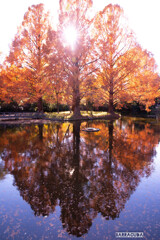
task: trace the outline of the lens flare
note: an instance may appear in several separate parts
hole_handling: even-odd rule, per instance
[[[72,26],[69,26],[65,28],[64,32],[64,36],[65,44],[68,45],[73,49],[74,49],[77,41],[77,33],[76,29]]]

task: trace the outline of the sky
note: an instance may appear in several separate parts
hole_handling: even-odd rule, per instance
[[[106,5],[111,4],[119,4],[124,10],[125,15],[128,19],[129,25],[134,32],[136,36],[138,43],[145,49],[153,53],[155,59],[158,66],[158,70],[160,71],[160,0],[93,0],[95,9],[98,10],[102,9]],[[1,53],[0,60],[1,63],[7,54],[12,41],[17,31],[17,27],[20,26],[23,19],[23,17],[29,6],[40,3],[44,3],[47,9],[52,11],[52,15],[56,15],[56,12],[58,4],[58,0],[0,0],[0,51]]]

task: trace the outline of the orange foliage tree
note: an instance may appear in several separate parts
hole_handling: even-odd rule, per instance
[[[93,39],[91,39],[91,32],[92,20],[89,19],[89,11],[92,5],[92,0],[84,1],[79,0],[65,1],[59,1],[60,5],[59,23],[58,30],[59,37],[60,39],[61,49],[63,49],[63,69],[65,73],[68,88],[67,92],[70,96],[72,100],[72,108],[74,117],[81,117],[80,110],[80,102],[82,98],[86,95],[90,87],[90,80],[89,75],[94,71],[94,67],[91,66],[94,61],[92,57],[93,43]],[[68,27],[73,29],[77,32],[77,36],[73,45],[71,46],[66,40],[64,36],[64,32]]]
[[[0,66],[0,90],[1,100],[5,98],[3,97],[5,97],[6,93],[4,85],[4,74],[2,69],[1,68]]]
[[[134,59],[135,58],[138,63],[137,70],[130,74],[129,85],[128,83],[129,93],[129,100],[132,101],[136,101],[144,105],[147,111],[150,111],[149,107],[155,104],[155,100],[159,95],[159,80],[160,80],[159,76],[157,72],[157,66],[154,59],[152,54],[146,50],[141,50],[143,49],[139,46],[138,46],[134,49],[135,55]]]
[[[65,76],[63,69],[63,58],[62,50],[60,47],[58,36],[57,32],[54,29],[50,28],[49,28],[47,41],[46,42],[47,48],[49,49],[48,60],[48,65],[46,69],[46,70],[48,74],[49,88],[48,87],[47,92],[45,95],[45,100],[51,103],[55,103],[56,101],[57,108],[58,113],[59,111],[59,105],[60,103],[64,103],[65,100],[64,97],[66,89],[66,85]]]
[[[8,77],[12,79],[13,85],[13,98],[18,98],[23,101],[38,101],[38,107],[39,111],[43,111],[42,99],[47,90],[49,84],[47,72],[48,61],[49,49],[47,48],[46,41],[48,36],[49,22],[48,17],[48,13],[45,12],[43,4],[39,4],[37,5],[32,5],[24,15],[24,19],[20,28],[19,28],[11,47],[9,56],[6,61],[6,65],[8,66]],[[19,89],[18,94],[19,95],[15,94],[17,86],[17,80],[18,82],[18,87]]]
[[[95,26],[95,44],[97,51],[97,53],[100,57],[100,66],[97,80],[100,86],[100,98],[103,94],[103,101],[105,100],[108,104],[110,113],[114,113],[114,106],[122,106],[123,103],[133,99],[133,95],[137,100],[139,95],[146,94],[146,83],[148,78],[150,81],[150,86],[152,85],[156,86],[155,88],[148,87],[147,89],[150,93],[150,101],[147,102],[147,106],[152,105],[155,97],[155,90],[157,85],[155,83],[155,79],[157,76],[155,72],[155,62],[154,64],[149,55],[138,46],[132,32],[128,27],[122,8],[118,5],[114,5],[110,4],[101,11],[96,15],[94,24]],[[140,82],[137,85],[137,76],[142,79],[139,81],[143,82],[144,87],[142,88]],[[137,93],[135,95],[135,90]],[[144,103],[141,97],[142,102]],[[139,90],[137,91],[137,87]]]

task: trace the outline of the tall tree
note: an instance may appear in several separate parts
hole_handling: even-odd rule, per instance
[[[92,0],[71,0],[65,1],[61,0],[59,1],[60,5],[59,24],[58,31],[61,42],[61,49],[63,49],[63,68],[66,75],[66,79],[68,87],[68,92],[72,99],[72,108],[75,118],[81,117],[80,110],[80,103],[81,99],[85,96],[86,92],[87,81],[89,76],[93,70],[91,67],[92,60],[91,59],[91,52],[93,44],[93,39],[91,39],[91,25],[92,21],[89,18],[89,11],[92,5]]]
[[[59,40],[57,36],[57,32],[53,29],[50,28],[48,32],[48,37],[46,43],[48,50],[49,53],[47,57],[48,57],[48,65],[46,69],[46,70],[48,74],[49,87],[47,90],[47,94],[45,94],[45,99],[50,102],[56,102],[57,106],[57,110],[59,113],[59,104],[62,103],[62,98],[64,103],[65,88],[66,84],[65,77],[63,70],[63,59],[62,57],[63,55],[59,46]]]
[[[1,70],[1,65],[0,68],[0,93],[1,97],[0,95],[0,100],[3,100],[6,94],[6,92],[4,86],[4,74],[2,68]]]
[[[47,72],[46,70],[48,62],[47,58],[49,53],[46,44],[46,42],[48,35],[49,24],[48,13],[45,12],[43,4],[36,5],[32,5],[24,15],[24,19],[20,28],[19,28],[11,47],[10,53],[8,57],[6,62],[8,66],[8,69],[14,68],[19,69],[18,73],[20,74],[18,78],[20,78],[19,82],[19,86],[18,86],[21,91],[19,91],[19,99],[24,100],[23,96],[23,92],[26,92],[26,99],[30,101],[38,101],[38,107],[39,111],[43,111],[42,99],[46,91],[48,84]],[[14,77],[13,81],[14,83],[14,88],[18,87]]]
[[[103,94],[103,98],[108,104],[110,113],[113,114],[115,105],[121,106],[123,102],[127,102],[130,97],[132,92],[137,90],[132,88],[131,92],[130,83],[136,80],[137,73],[139,75],[143,68],[143,75],[147,74],[145,69],[146,63],[146,56],[137,44],[134,37],[132,31],[128,27],[122,8],[118,5],[111,5],[106,6],[103,10],[96,15],[94,25],[95,23],[95,38],[97,39],[95,42],[97,53],[100,57],[100,66],[98,76],[98,81],[100,84],[101,97]],[[154,82],[155,78],[156,77],[152,78],[150,73],[150,81]],[[140,61],[141,57],[145,58]],[[145,81],[145,77],[141,80]],[[152,89],[149,90],[153,93]],[[149,61],[147,64],[150,65]],[[152,71],[154,70],[152,67]],[[135,86],[139,87],[138,85]]]
[[[149,107],[155,104],[155,100],[159,95],[159,84],[160,78],[157,71],[157,66],[152,53],[148,52],[147,50],[143,50],[140,46],[137,46],[135,50],[135,54],[134,58],[137,58],[138,65],[137,67],[137,71],[133,72],[130,76],[129,87],[129,97],[130,101],[136,101],[141,104],[144,105],[146,110],[149,111]]]

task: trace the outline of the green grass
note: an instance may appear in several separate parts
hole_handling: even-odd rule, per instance
[[[110,114],[107,112],[103,112],[91,111],[93,112],[89,111],[88,112],[86,111],[81,111],[82,116],[90,116],[99,117],[104,116]]]
[[[69,119],[72,115],[73,114],[68,111],[64,111],[66,112],[58,112],[60,113],[55,112],[49,113],[45,113],[47,117],[51,118],[64,119]]]
[[[51,118],[64,119],[69,119],[73,114],[73,112],[70,113],[69,111],[64,111],[66,112],[58,112],[60,113],[55,112],[49,113],[45,113],[47,117]],[[94,112],[88,111],[89,112],[85,111],[81,111],[82,116],[89,117],[99,117],[108,115],[108,113],[106,112],[102,112],[92,111]]]

